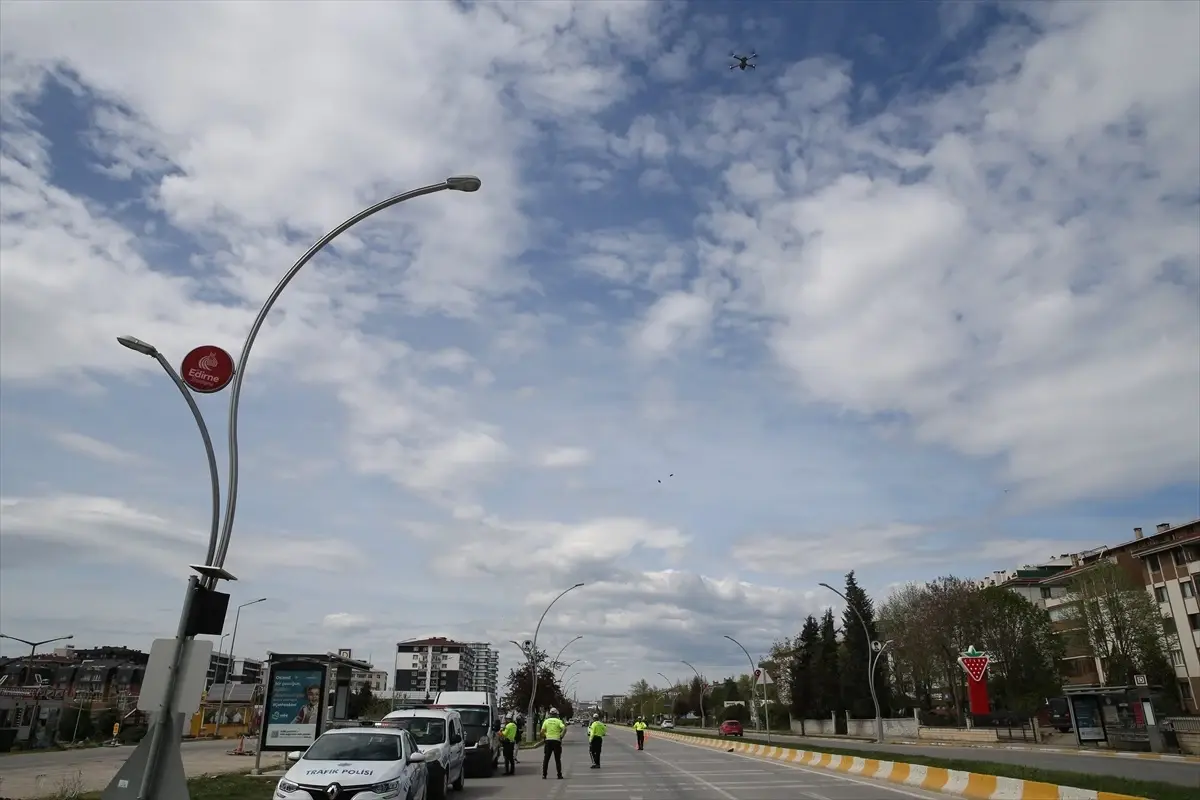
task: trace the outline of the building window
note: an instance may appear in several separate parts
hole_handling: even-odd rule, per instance
[[[1187,559],[1182,547],[1173,551],[1172,552],[1172,557],[1176,566],[1182,567],[1186,566]]]
[[[1185,680],[1181,680],[1179,683],[1180,691],[1183,699],[1189,701],[1193,699],[1192,689],[1189,681]]]
[[[1168,598],[1165,587],[1154,587],[1154,597],[1159,604],[1168,602]]]
[[[1173,666],[1184,666],[1184,656],[1181,649],[1173,649],[1171,652],[1171,658]]]
[[[1191,579],[1180,581],[1180,587],[1182,595],[1185,599],[1195,597],[1195,590],[1193,582]]]
[[[1191,630],[1196,631],[1200,630],[1200,613],[1195,613],[1193,614],[1189,614],[1188,618]]]
[[[1042,599],[1050,599],[1052,596],[1052,592],[1050,587],[1041,587],[1040,591],[1040,595]]]
[[[1161,567],[1158,556],[1157,554],[1150,554],[1146,560],[1147,564],[1151,573],[1161,573]]]

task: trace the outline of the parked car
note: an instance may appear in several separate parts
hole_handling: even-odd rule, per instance
[[[743,737],[744,735],[742,724],[736,720],[726,720],[720,724],[718,731],[718,736],[734,736]]]
[[[380,727],[396,728],[407,730],[426,759],[428,791],[430,800],[445,800],[451,787],[456,791],[464,789],[466,773],[463,724],[459,712],[449,709],[408,709],[390,712],[379,723]]]
[[[661,721],[660,726],[661,729],[674,729],[675,725],[674,721],[669,719],[665,719]]]
[[[314,797],[334,797],[353,794],[364,799],[371,797],[401,797],[423,800],[427,799],[427,773],[425,757],[407,731],[394,728],[340,728],[324,732],[306,751],[294,751],[288,754],[288,761],[294,763],[276,785],[275,800],[310,800]]]

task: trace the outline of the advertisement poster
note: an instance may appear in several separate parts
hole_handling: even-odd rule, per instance
[[[265,750],[288,750],[305,748],[312,744],[320,733],[325,711],[325,688],[326,672],[323,666],[309,662],[273,665],[266,700],[266,715],[262,745]]]

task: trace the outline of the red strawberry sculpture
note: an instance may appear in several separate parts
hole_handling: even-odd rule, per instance
[[[960,656],[959,662],[968,676],[968,693],[970,713],[973,715],[990,713],[990,706],[986,678],[986,672],[990,659],[986,654],[980,653],[973,645],[968,648],[967,652]]]

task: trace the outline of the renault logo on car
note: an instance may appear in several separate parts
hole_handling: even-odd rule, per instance
[[[335,783],[329,785],[325,791],[326,796],[331,800],[335,800],[341,795],[341,788],[339,784]]]

